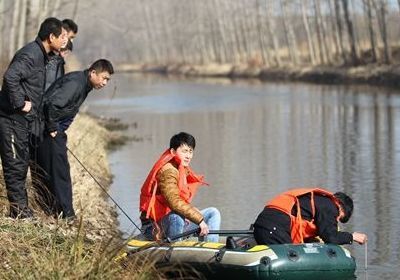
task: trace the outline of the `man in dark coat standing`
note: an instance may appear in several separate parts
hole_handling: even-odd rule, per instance
[[[7,193],[10,204],[10,217],[15,218],[28,218],[33,216],[31,209],[28,206],[28,200],[25,186],[30,155],[29,141],[31,136],[32,126],[40,111],[40,106],[44,91],[46,75],[45,74],[45,68],[48,61],[48,54],[52,51],[59,51],[67,42],[67,34],[62,32],[62,22],[55,18],[48,18],[41,24],[37,39],[22,48],[16,53],[4,75],[2,90],[0,96],[0,153]]]

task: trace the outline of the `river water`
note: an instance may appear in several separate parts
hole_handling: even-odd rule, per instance
[[[354,197],[355,211],[349,223],[342,226],[343,230],[364,232],[368,234],[368,248],[356,244],[348,246],[357,260],[357,276],[361,279],[398,279],[400,258],[400,125],[400,95],[395,90],[364,86],[320,85],[300,83],[263,83],[251,80],[233,81],[226,79],[180,79],[153,75],[115,74],[106,90],[91,93],[87,105],[87,110],[97,115],[118,118],[129,126],[125,133],[133,139],[109,155],[112,172],[115,177],[110,192],[113,197],[135,222],[139,224],[138,209],[140,187],[153,163],[168,146],[170,137],[181,131],[192,133],[197,141],[192,167],[197,172],[205,175],[210,186],[200,189],[193,203],[199,208],[214,206],[220,209],[222,216],[222,229],[247,229],[262,209],[266,201],[275,195],[292,187],[321,186],[332,191],[343,191]],[[120,229],[128,235],[132,234],[135,228],[124,215],[120,215]]]

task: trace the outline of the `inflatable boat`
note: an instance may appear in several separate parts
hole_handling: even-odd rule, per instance
[[[269,245],[256,245],[253,238],[243,238],[235,239],[230,236],[226,238],[226,243],[214,243],[193,241],[161,242],[145,241],[133,239],[128,242],[124,257],[134,256],[142,258],[150,258],[159,267],[176,267],[180,264],[193,269],[206,279],[249,279],[294,280],[310,280],[314,279],[333,280],[355,279],[356,264],[354,259],[346,248],[337,245],[317,243]]]

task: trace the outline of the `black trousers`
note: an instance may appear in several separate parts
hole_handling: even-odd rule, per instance
[[[254,224],[254,236],[257,244],[269,245],[274,244],[283,244],[292,243],[291,234],[291,224],[290,217],[286,214],[278,210],[269,208],[264,208],[262,212],[258,216]]]
[[[50,210],[55,214],[63,213],[63,218],[76,216],[73,208],[72,183],[70,173],[70,167],[67,154],[67,137],[66,133],[62,131],[58,131],[57,135],[54,138],[49,135],[45,135],[42,142],[40,144],[37,149],[37,159],[38,169],[43,182],[47,189],[47,194],[42,195],[45,202],[50,206]]]
[[[7,192],[8,199],[10,203],[10,216],[16,216],[25,211],[30,211],[28,207],[28,198],[25,184],[26,180],[29,163],[29,148],[30,126],[30,122],[18,121],[0,116],[0,154],[2,162],[3,171]]]

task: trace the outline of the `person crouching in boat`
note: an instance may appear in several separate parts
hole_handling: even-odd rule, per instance
[[[353,201],[349,196],[342,192],[338,192],[334,194],[326,190],[319,188],[301,188],[290,190],[279,195],[268,202],[263,210],[258,216],[254,224],[254,236],[258,244],[278,244],[293,243],[295,244],[314,241],[318,236],[324,243],[339,244],[351,244],[355,242],[363,245],[367,240],[366,234],[357,232],[352,233],[339,231],[338,226],[338,222],[346,223],[351,217],[353,210]]]
[[[218,209],[211,207],[200,210],[190,204],[198,187],[205,184],[203,177],[195,174],[189,166],[191,159],[192,161],[195,145],[195,139],[192,135],[182,132],[173,136],[170,140],[170,148],[163,153],[151,170],[141,189],[140,202],[140,206],[142,227],[141,231],[146,240],[158,240],[162,238],[170,238],[196,228],[200,228],[200,236],[205,236],[205,240],[211,242],[218,242],[218,235],[207,235],[210,230],[219,230],[221,218]]]

